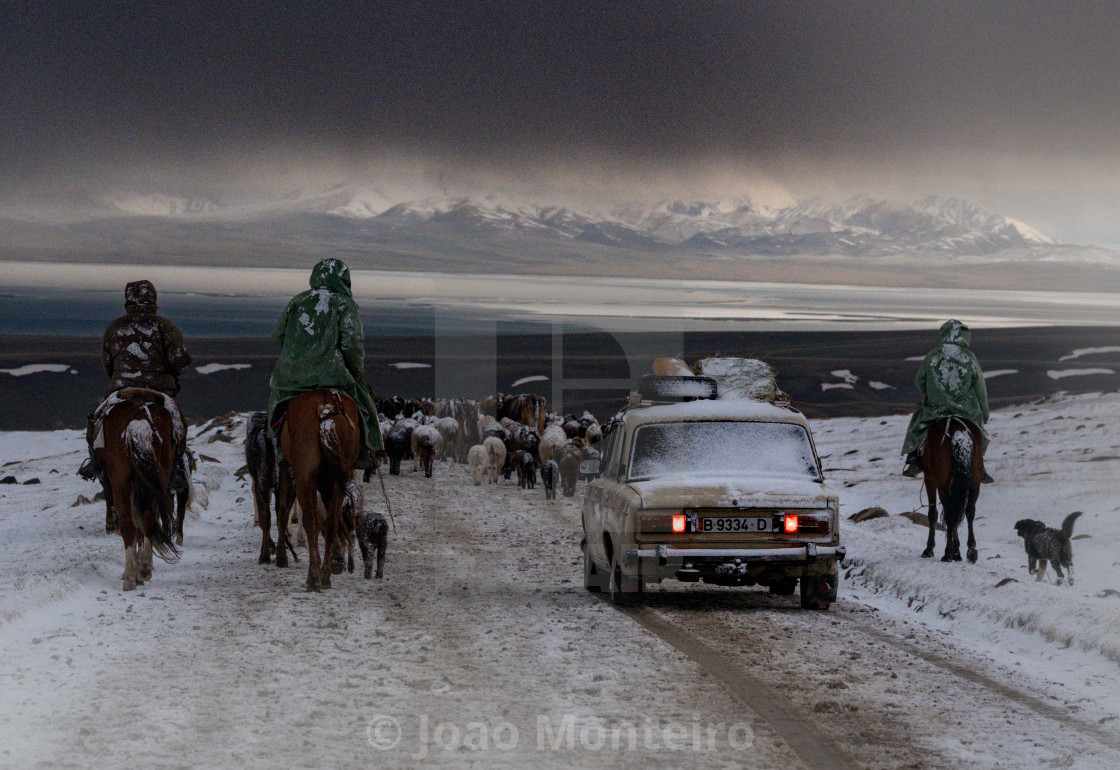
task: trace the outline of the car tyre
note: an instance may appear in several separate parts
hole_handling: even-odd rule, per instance
[[[818,610],[828,610],[830,606],[829,602],[822,599],[815,595],[810,593],[812,589],[812,581],[808,577],[801,579],[800,602],[801,609]]]
[[[644,585],[640,578],[636,579],[627,579],[623,576],[617,554],[612,557],[609,585],[609,593],[612,603],[619,606],[631,606],[639,604],[644,600]],[[634,590],[622,590],[628,587]]]
[[[599,571],[594,562],[585,543],[584,550],[584,584],[587,591],[594,593],[600,593],[603,589],[603,576]]]
[[[782,596],[791,596],[794,592],[797,586],[798,578],[784,578],[770,582],[769,589],[771,594]]]

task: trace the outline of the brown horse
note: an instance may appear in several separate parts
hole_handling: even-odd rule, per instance
[[[967,555],[969,563],[975,563],[978,557],[973,527],[976,503],[983,474],[982,437],[980,429],[970,421],[957,417],[939,418],[930,425],[919,461],[929,502],[929,531],[926,549],[922,553],[923,558],[933,557],[934,552],[937,511],[936,500],[940,498],[946,532],[946,547],[942,561],[961,561],[958,530],[962,518],[967,517],[968,530]]]
[[[342,545],[349,542],[349,527],[341,508],[360,448],[360,414],[354,401],[338,391],[321,389],[300,394],[289,402],[279,434],[281,453],[291,468],[291,480],[300,506],[309,547],[308,591],[330,587],[332,557],[342,552]],[[287,533],[282,516],[277,516],[281,542],[277,543],[277,566],[284,566],[280,558],[287,546]],[[318,535],[324,535],[325,549],[320,557]],[[321,516],[316,493],[325,506]]]
[[[177,527],[168,486],[175,457],[177,439],[184,428],[173,400],[159,392],[138,388],[120,390],[110,396],[105,405],[103,425],[104,446],[96,449],[98,462],[108,482],[112,509],[116,510],[116,524],[124,542],[125,562],[123,590],[131,590],[151,578],[153,549],[165,562],[178,562],[179,553],[172,539]]]

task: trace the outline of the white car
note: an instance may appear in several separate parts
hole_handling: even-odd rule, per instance
[[[806,418],[791,407],[756,401],[700,400],[660,405],[634,396],[605,442],[600,468],[592,459],[582,470],[598,475],[589,485],[583,508],[585,587],[592,591],[609,591],[612,600],[622,605],[641,601],[645,584],[670,579],[726,585],[764,585],[776,594],[791,595],[800,581],[801,607],[825,609],[836,599],[838,563],[846,555],[839,538],[838,497],[825,483]]]

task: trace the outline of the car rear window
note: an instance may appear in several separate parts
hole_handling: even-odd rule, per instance
[[[789,476],[815,480],[819,479],[818,467],[807,431],[799,425],[788,423],[733,421],[692,421],[648,424],[636,429],[633,436],[628,478],[631,482],[673,475],[720,476]]]

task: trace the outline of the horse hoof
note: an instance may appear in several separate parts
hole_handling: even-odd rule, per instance
[[[942,563],[943,562],[950,562],[953,560],[951,556],[947,554],[941,558]]]
[[[978,557],[978,551],[975,549],[969,549],[967,555],[969,563],[976,564]]]
[[[270,564],[270,556],[261,555],[258,560],[258,564]]]
[[[139,574],[138,582],[142,583],[150,581],[152,578],[152,570],[142,570]]]
[[[286,554],[278,553],[275,564],[279,568],[288,568],[288,560]]]
[[[930,558],[934,555],[932,550],[930,549],[926,549],[926,550],[922,552],[921,557],[924,558]]]
[[[127,580],[123,582],[122,591],[128,591],[135,590],[138,584],[134,581]]]

